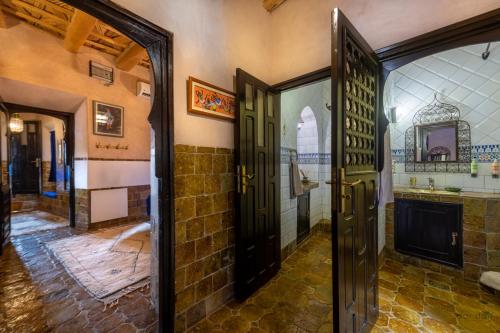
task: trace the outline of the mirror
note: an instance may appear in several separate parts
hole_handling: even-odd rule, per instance
[[[468,123],[460,119],[460,110],[454,105],[438,100],[436,93],[432,102],[418,110],[412,118],[413,125],[406,130],[405,135],[405,172],[435,172],[470,173],[471,151],[471,142],[470,127]]]
[[[457,137],[457,122],[447,122],[443,123],[429,124],[416,126],[415,131],[416,141],[416,162],[453,162],[457,161],[457,152],[458,148]]]

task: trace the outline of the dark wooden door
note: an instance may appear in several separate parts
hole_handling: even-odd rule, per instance
[[[395,199],[395,228],[394,232],[395,242],[395,249],[402,253],[423,258],[429,260],[460,268],[463,267],[462,242],[462,204],[445,203],[403,199]]]
[[[10,189],[8,184],[0,184],[0,255],[2,255],[4,247],[9,242],[9,238],[11,233],[11,216],[10,212],[11,198]]]
[[[10,161],[12,168],[12,192],[14,195],[20,193],[27,194],[31,193],[36,194],[40,193],[41,156],[41,142],[39,121],[24,121],[24,129],[22,133],[12,133],[10,136],[11,141],[10,152]]]
[[[333,244],[334,310],[334,332],[368,332],[378,317],[377,270],[377,242],[376,147],[378,91],[378,74],[379,66],[369,46],[339,9],[333,11],[332,56],[332,133],[332,179],[336,181],[332,187],[332,217],[336,217],[332,230]]]
[[[268,85],[238,68],[236,78],[237,82],[236,105],[235,147],[237,184],[236,211],[236,294],[239,299],[245,299],[276,274],[280,267],[280,129],[279,95],[275,94]]]
[[[298,244],[309,235],[310,229],[310,192],[306,192],[297,198],[297,244]]]

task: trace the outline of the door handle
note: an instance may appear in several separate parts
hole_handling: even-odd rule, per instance
[[[456,246],[457,244],[457,239],[458,233],[456,232],[452,232],[452,242],[451,246]]]
[[[246,174],[246,166],[242,164],[241,168],[239,165],[237,168],[237,180],[238,192],[244,194],[246,194],[248,183],[248,181],[253,179],[255,178],[255,174]]]
[[[352,197],[350,194],[346,194],[346,188],[347,186],[352,187],[356,186],[364,182],[360,179],[359,179],[353,182],[347,182],[345,179],[345,168],[341,168],[340,171],[340,180],[341,188],[340,186],[341,206],[340,213],[344,215],[346,208],[346,201],[352,199]]]
[[[35,164],[36,167],[39,167],[40,165],[40,158],[36,158],[36,159],[31,161],[31,163]]]

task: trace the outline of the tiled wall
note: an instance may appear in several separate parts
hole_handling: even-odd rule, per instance
[[[473,178],[466,174],[454,174],[434,173],[429,175],[421,173],[410,174],[420,180],[421,185],[426,185],[428,176],[435,178],[439,187],[456,186],[475,191],[500,191],[500,182],[491,178],[489,168],[493,160],[499,158],[500,144],[500,43],[491,43],[490,55],[486,61],[480,57],[486,48],[486,44],[472,45],[435,54],[415,61],[392,72],[387,82],[384,97],[386,112],[392,107],[397,107],[397,123],[390,125],[392,155],[397,164],[394,180],[395,184],[408,185],[409,174],[404,172],[404,152],[405,132],[412,124],[412,120],[416,111],[430,103],[437,91],[439,100],[457,106],[461,114],[461,119],[467,121],[471,126],[472,157],[477,159],[480,165],[479,177]]]
[[[176,238],[175,242],[176,262],[175,284],[176,292],[176,332],[183,332],[214,311],[233,296],[234,266],[234,235],[233,206],[234,188],[233,151],[229,149],[175,145],[175,220]]]
[[[291,198],[290,189],[290,151],[297,154],[297,160],[300,168],[305,170],[309,178],[320,183],[320,187],[311,191],[311,228],[322,219],[330,219],[330,185],[325,184],[325,180],[330,180],[330,167],[331,113],[326,106],[330,104],[330,79],[288,91],[281,95],[281,141],[282,145],[281,152],[281,243],[282,249],[293,243],[296,239],[297,227],[297,200]],[[297,126],[301,118],[304,122],[298,131]]]
[[[297,198],[291,198],[290,173],[290,159],[297,159],[300,167],[311,165],[318,169],[316,178],[311,179],[320,183],[320,187],[312,190],[310,200],[310,224],[311,228],[322,220],[331,220],[330,185],[325,184],[325,180],[330,180],[330,167],[331,167],[329,154],[301,154],[297,155],[294,149],[282,147],[281,150],[281,248],[283,249],[290,244],[295,242],[297,237]]]

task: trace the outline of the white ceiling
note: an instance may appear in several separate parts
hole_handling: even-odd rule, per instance
[[[27,83],[0,77],[0,97],[4,102],[46,109],[55,111],[70,112],[74,113],[80,104],[85,100],[84,96],[74,94]]]
[[[386,111],[390,107],[396,106],[398,114],[398,123],[391,125],[391,143],[392,149],[404,149],[404,131],[412,125],[412,119],[417,110],[431,102],[436,91],[439,100],[457,106],[460,110],[462,119],[468,121],[471,126],[472,145],[500,144],[500,43],[491,43],[489,56],[487,60],[483,60],[481,55],[486,49],[486,44],[478,44],[443,52],[417,60],[394,71],[390,75],[386,85],[384,100]]]

